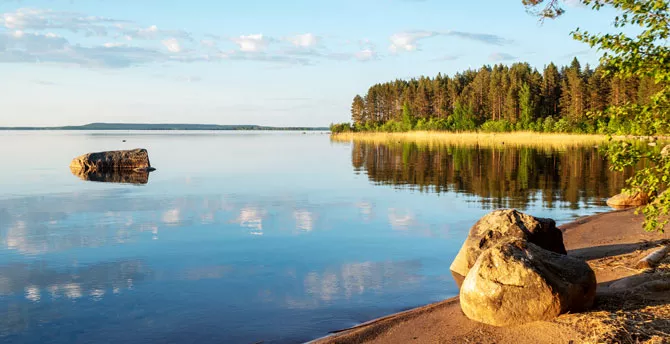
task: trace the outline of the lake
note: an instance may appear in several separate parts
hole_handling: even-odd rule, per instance
[[[552,217],[562,224],[577,217],[607,210],[603,200],[619,191],[626,176],[610,172],[604,157],[592,146],[563,149],[466,147],[460,146],[423,147],[412,143],[373,144],[332,142],[326,133],[314,132],[0,132],[0,191],[0,341],[7,343],[149,343],[206,342],[237,343],[291,343],[308,341],[380,316],[453,297],[458,291],[448,269],[469,229],[483,214],[500,207],[515,207],[536,216]],[[71,159],[86,152],[147,147],[152,165],[159,169],[144,180],[98,176],[98,182],[81,180],[67,168]]]

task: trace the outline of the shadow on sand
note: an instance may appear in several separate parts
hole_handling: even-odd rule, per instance
[[[596,246],[579,249],[569,250],[567,255],[585,260],[592,260],[622,255],[634,252],[643,249],[655,247],[667,241],[668,240],[663,239],[661,240],[624,244],[620,244]]]

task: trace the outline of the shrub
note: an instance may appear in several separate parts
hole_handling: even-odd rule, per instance
[[[481,129],[482,131],[487,132],[508,132],[512,131],[512,125],[509,121],[505,120],[500,120],[492,121],[494,120],[489,120],[482,124]]]
[[[330,131],[333,133],[338,133],[349,132],[353,131],[353,129],[350,123],[346,122],[345,123],[341,123],[331,124],[330,127]]]

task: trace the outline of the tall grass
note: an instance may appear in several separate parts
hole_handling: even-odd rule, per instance
[[[380,132],[360,132],[334,133],[330,136],[333,141],[346,142],[357,141],[373,143],[406,142],[414,142],[418,144],[431,146],[436,145],[458,145],[492,147],[533,147],[562,148],[591,145],[597,145],[607,142],[608,137],[604,135],[549,133],[526,132],[494,133],[465,132],[461,133],[432,131],[413,131],[409,132],[392,133]]]

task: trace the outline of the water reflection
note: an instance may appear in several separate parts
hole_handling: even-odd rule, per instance
[[[370,180],[377,184],[441,193],[451,191],[479,197],[482,204],[489,208],[515,207],[524,209],[539,198],[546,209],[555,207],[557,201],[568,203],[574,209],[583,203],[600,202],[620,191],[629,173],[611,173],[607,159],[595,147],[571,147],[561,150],[553,148],[509,147],[501,148],[457,146],[448,145],[438,146],[422,146],[415,143],[401,142],[382,144],[362,142],[353,142],[352,164],[357,172],[365,172]],[[406,216],[393,216],[395,221],[401,224],[410,220]]]
[[[321,273],[311,272],[304,278],[304,283],[307,294],[316,296],[315,300],[330,301],[341,299],[349,299],[353,296],[362,294],[368,291],[378,291],[384,288],[402,285],[409,287],[416,284],[422,277],[417,273],[421,268],[421,262],[417,260],[411,261],[366,262],[345,264],[337,269],[329,269]]]
[[[153,342],[305,342],[335,329],[458,294],[447,269],[469,227],[494,204],[530,201],[528,213],[565,220],[605,209],[597,206],[575,210],[568,208],[570,198],[580,202],[598,201],[624,179],[610,174],[596,152],[507,151],[463,148],[430,148],[394,146],[332,145],[327,136],[297,135],[132,135],[132,140],[151,148],[155,161],[166,167],[142,188],[120,184],[82,183],[61,167],[74,150],[97,151],[118,143],[121,136],[34,133],[23,138],[24,142],[43,140],[34,149],[61,144],[58,155],[22,160],[22,173],[6,170],[0,198],[0,342],[43,343]],[[15,161],[7,152],[0,150],[2,160]],[[351,173],[352,147],[355,165],[360,173]],[[427,192],[405,192],[406,187]],[[18,157],[35,156],[21,151]],[[375,186],[386,183],[397,188]]]
[[[239,223],[240,226],[249,229],[249,234],[263,236],[263,219],[265,215],[265,210],[259,208],[254,206],[246,206],[240,210],[239,215],[234,221],[235,223]]]
[[[29,264],[21,263],[0,266],[0,296],[22,295],[25,299],[34,302],[64,298],[73,300],[88,297],[95,301],[101,300],[105,294],[117,294],[127,289],[132,289],[135,283],[142,281],[151,276],[152,272],[142,260],[126,260],[122,261],[101,263],[79,268],[70,268],[64,271],[58,270],[51,267],[46,263]]]
[[[295,219],[296,223],[296,228],[299,230],[306,231],[308,232],[313,230],[315,221],[313,213],[305,209],[299,209],[294,211],[293,215]]]
[[[71,169],[72,174],[86,181],[111,183],[132,184],[140,185],[147,184],[149,177],[149,172],[143,171],[117,171],[95,172],[86,172],[80,169]]]

